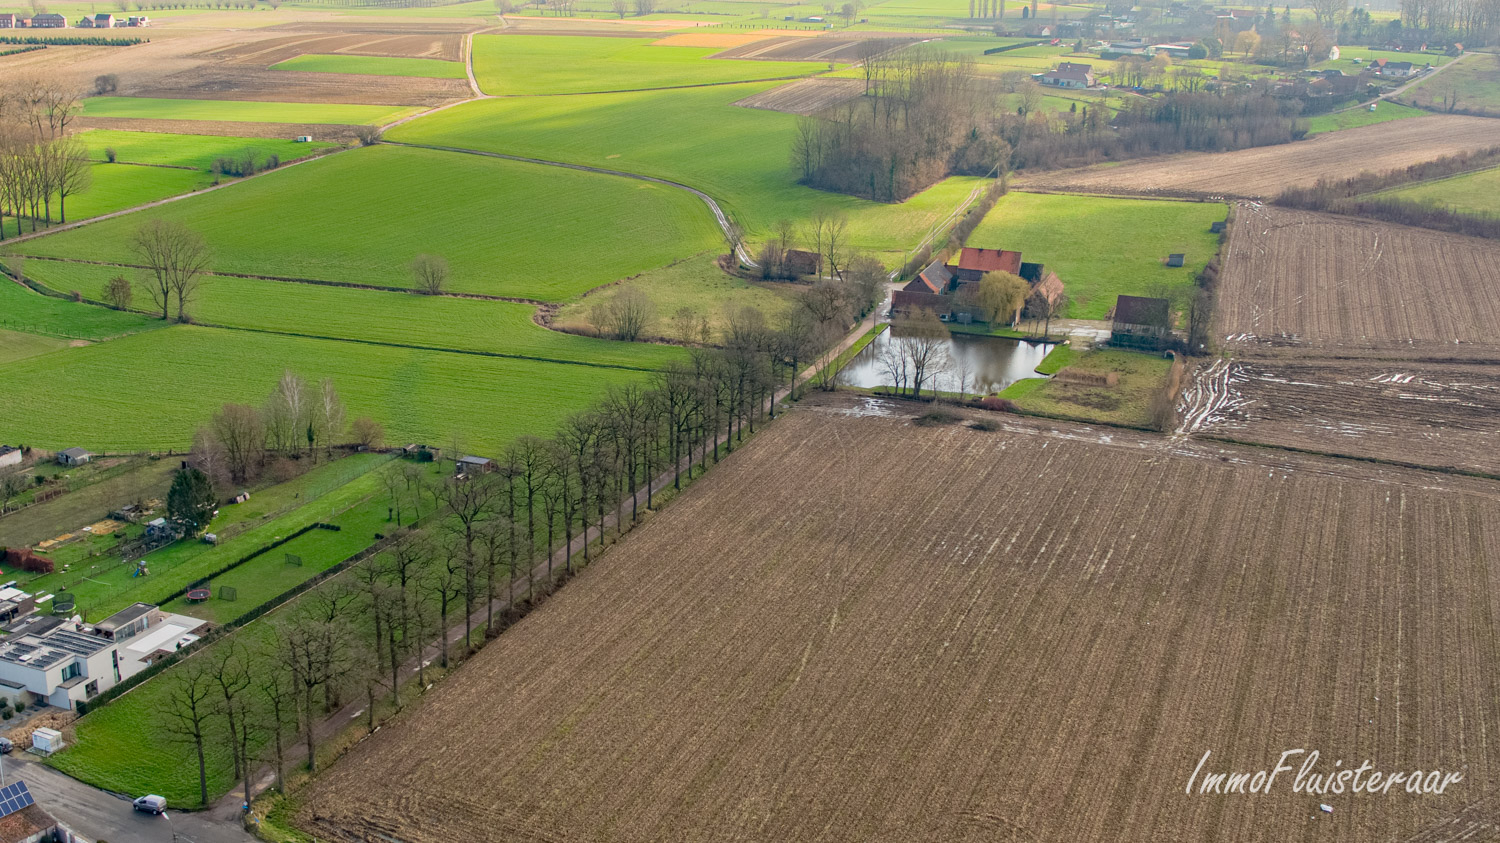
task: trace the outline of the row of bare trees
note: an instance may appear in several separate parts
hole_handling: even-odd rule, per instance
[[[520,437],[491,462],[490,470],[449,474],[430,462],[403,459],[382,470],[394,531],[382,549],[276,614],[264,636],[231,635],[173,668],[161,723],[172,737],[190,747],[198,764],[200,796],[207,803],[209,774],[231,768],[248,801],[256,768],[270,761],[281,788],[289,763],[300,753],[314,769],[323,722],[346,703],[359,700],[372,731],[383,699],[400,709],[408,686],[425,689],[432,645],[440,667],[498,631],[517,609],[573,571],[578,552],[587,561],[612,518],[619,528],[635,523],[665,482],[677,487],[733,450],[775,404],[769,399],[846,327],[851,309],[835,308],[821,322],[812,307],[795,307],[781,325],[771,326],[757,309],[746,307],[727,315],[723,349],[701,349],[657,374],[651,383],[618,386],[593,408],[569,417],[550,438]],[[287,374],[261,411],[231,404],[215,417],[211,435],[224,460],[234,451],[243,468],[258,449],[278,441],[264,433],[280,419],[318,427],[318,394]]]
[[[69,127],[79,111],[81,92],[65,83],[40,77],[16,77],[0,86],[0,215],[16,217],[19,231],[23,221],[29,221],[31,232],[54,221],[66,222],[66,200],[90,187],[92,172],[87,150],[82,142],[69,133]],[[4,229],[0,226],[0,239],[4,238]]]
[[[266,467],[281,459],[315,458],[340,443],[379,448],[384,437],[382,426],[365,416],[348,423],[347,411],[331,378],[325,378],[315,387],[293,372],[285,371],[261,407],[235,403],[225,404],[196,432],[192,452],[196,465],[221,488],[255,481]]]

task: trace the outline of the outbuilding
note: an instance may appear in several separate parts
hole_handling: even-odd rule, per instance
[[[72,447],[57,453],[57,463],[67,466],[76,466],[86,464],[90,460],[93,455],[85,449],[77,447]]]
[[[1112,317],[1111,345],[1148,350],[1161,350],[1170,334],[1170,302],[1166,299],[1120,295],[1117,300]]]

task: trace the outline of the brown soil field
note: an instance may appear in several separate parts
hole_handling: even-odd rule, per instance
[[[288,139],[308,135],[320,141],[351,143],[356,141],[356,127],[338,124],[298,124],[255,122],[172,120],[158,120],[123,118],[95,118],[77,118],[74,124],[80,129],[104,129],[181,134],[213,135],[229,137],[255,137]]]
[[[859,37],[849,36],[794,37],[790,36],[775,37],[729,49],[716,54],[710,58],[788,61],[851,62],[858,61],[864,54],[865,44],[873,43],[883,52],[904,43],[921,39],[911,36],[893,36],[887,33],[869,33]]]
[[[756,42],[769,36],[763,32],[751,32],[747,33],[688,33],[671,35],[653,42],[656,46],[671,46],[713,48],[725,48],[739,46]]]
[[[1291,185],[1311,184],[1324,177],[1347,177],[1361,171],[1388,171],[1447,155],[1493,146],[1500,135],[1500,125],[1492,119],[1446,115],[1432,115],[1323,134],[1299,142],[1216,154],[1188,153],[1110,165],[1022,175],[1017,181],[1017,187],[1115,194],[1271,197]]]
[[[466,80],[288,71],[229,64],[205,66],[156,79],[145,85],[122,84],[120,93],[125,95],[173,98],[289,102],[299,102],[434,106],[466,98],[472,94]]]
[[[1500,243],[1342,216],[1294,211],[1252,203],[1240,203],[1227,245],[1215,319],[1217,336],[1236,354],[1306,355],[1311,350],[1340,355],[1500,361]]]
[[[1415,361],[1237,360],[1216,361],[1200,370],[1181,398],[1181,432],[1350,456],[1500,475],[1500,380],[1500,367],[1490,365],[1436,364]]]
[[[814,113],[862,95],[866,86],[862,80],[850,79],[831,79],[813,78],[790,83],[750,96],[733,104],[738,106],[805,115]]]
[[[232,63],[266,67],[301,55],[338,54],[424,58],[458,61],[461,57],[463,36],[459,33],[441,33],[393,35],[380,33],[334,34],[302,34],[265,38],[207,51],[204,56]]]
[[[1447,839],[1492,833],[1500,749],[1488,741],[1500,726],[1495,554],[1500,551],[1500,487],[1486,481],[1246,448],[993,417],[1001,430],[914,426],[900,408],[854,397],[812,400],[791,411],[391,724],[359,744],[308,788],[297,821],[322,840],[721,841],[905,843],[1023,841],[1402,840],[1443,827]],[[1464,778],[1441,796],[1306,794],[1284,772],[1267,795],[1184,793],[1205,751],[1210,772],[1268,770],[1291,749],[1319,750],[1321,772],[1368,761],[1381,771],[1460,770]]]

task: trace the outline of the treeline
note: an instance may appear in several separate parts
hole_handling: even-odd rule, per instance
[[[66,199],[87,189],[91,183],[92,172],[86,146],[67,131],[79,109],[80,92],[67,84],[39,78],[16,78],[0,87],[0,215],[30,220],[31,231],[37,231],[38,223],[51,224],[55,202],[58,222],[66,222]],[[4,239],[4,227],[0,225],[0,239]]]
[[[14,44],[48,46],[126,46],[146,43],[142,38],[110,38],[99,36],[43,36],[29,35],[23,36],[8,35],[0,37],[0,44]]]
[[[1313,186],[1287,188],[1272,201],[1284,207],[1365,217],[1387,222],[1471,236],[1500,239],[1500,216],[1463,213],[1439,206],[1373,194],[1398,186],[1443,178],[1484,169],[1500,164],[1500,146],[1446,156],[1399,169],[1381,172],[1367,171],[1346,179],[1321,179]]]
[[[1015,148],[1010,163],[1015,169],[1060,167],[1188,151],[1224,151],[1291,142],[1305,135],[1307,127],[1297,125],[1302,104],[1296,100],[1273,97],[1268,91],[1227,93],[1178,91],[1155,98],[1132,98],[1112,119],[1096,107],[1077,113],[1006,115],[1001,134]]]
[[[1443,36],[1452,36],[1474,47],[1475,36],[1492,42],[1500,33],[1500,4],[1492,0],[1401,0],[1399,25],[1390,28],[1399,33],[1402,28],[1429,33],[1435,41],[1443,40]]]
[[[248,791],[258,763],[271,761],[279,789],[292,747],[302,743],[307,759],[316,759],[316,728],[320,719],[356,698],[364,703],[369,730],[376,727],[377,698],[392,695],[395,708],[402,706],[402,670],[415,667],[418,690],[428,685],[426,649],[438,644],[438,664],[449,667],[446,630],[464,624],[463,650],[496,633],[536,597],[573,572],[576,545],[587,562],[612,518],[620,529],[638,520],[640,504],[650,507],[661,483],[677,487],[733,450],[767,413],[774,415],[772,396],[818,353],[815,338],[827,339],[812,306],[794,308],[782,326],[772,328],[755,308],[742,308],[730,316],[724,349],[702,350],[658,373],[650,383],[616,387],[594,407],[566,419],[551,438],[522,437],[484,467],[447,475],[418,460],[401,460],[383,471],[393,529],[377,553],[309,593],[269,623],[271,631],[251,647],[227,638],[183,660],[163,681],[169,684],[160,719],[173,739],[193,748],[198,765],[201,800],[208,802],[209,746],[229,746],[235,779]],[[290,374],[271,396],[264,415],[284,414],[291,397],[308,391],[289,385]],[[835,325],[851,311],[839,310],[824,324]],[[831,388],[832,374],[818,381]]]
[[[0,57],[21,54],[46,49],[46,45],[34,45],[5,50],[0,50]]]
[[[816,115],[800,119],[791,157],[803,184],[885,202],[900,201],[950,175],[987,175],[1006,162],[1010,152],[993,120],[999,89],[996,80],[976,74],[970,64],[939,50],[905,50],[870,55],[862,64],[867,95]]]
[[[385,433],[379,423],[364,417],[347,424],[347,411],[331,378],[326,378],[315,388],[294,372],[286,371],[260,407],[245,404],[227,403],[196,431],[191,453],[194,465],[211,479],[219,490],[228,489],[260,479],[268,469],[279,479],[295,471],[280,462],[318,456],[338,444],[353,444],[368,448],[381,447]]]

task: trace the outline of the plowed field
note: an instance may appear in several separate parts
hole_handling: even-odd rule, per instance
[[[1255,450],[1215,447],[1006,420],[1001,432],[916,427],[900,416],[874,417],[851,404],[799,408],[732,457],[548,604],[487,648],[406,716],[363,742],[310,787],[299,821],[323,840],[849,841],[888,843],[1028,841],[1405,840],[1471,808],[1442,835],[1483,832],[1495,809],[1472,809],[1496,786],[1500,695],[1494,602],[1500,511],[1493,483]],[[1285,772],[1267,796],[1185,794],[1204,752],[1211,771],[1272,769],[1286,749],[1320,750],[1323,771],[1368,760],[1382,771],[1462,770],[1465,778],[1442,796],[1299,794]]]
[[[1311,184],[1324,177],[1347,177],[1361,171],[1386,171],[1460,152],[1491,147],[1500,135],[1500,126],[1492,119],[1446,115],[1434,115],[1327,133],[1303,141],[1218,154],[1190,153],[1128,162],[1115,166],[1095,167],[1024,175],[1017,184],[1026,188],[1151,195],[1197,195],[1271,197],[1293,184]]]
[[[861,96],[866,88],[863,80],[814,78],[790,83],[750,96],[733,104],[743,107],[763,109],[803,115],[816,113],[850,99]]]
[[[1344,355],[1500,361],[1500,243],[1333,215],[1314,214],[1244,203],[1236,209],[1215,319],[1220,340],[1237,353],[1304,355],[1310,350]]]
[[[851,62],[860,60],[870,48],[863,45],[870,44],[881,53],[919,39],[913,36],[893,36],[888,33],[870,33],[863,35],[805,37],[785,36],[766,39],[726,50],[712,57],[722,59],[751,59],[781,61]]]
[[[1316,451],[1500,475],[1500,375],[1500,367],[1487,365],[1435,364],[1412,361],[1379,363],[1318,360],[1259,360],[1219,361],[1200,372],[1182,398],[1183,431]]]

